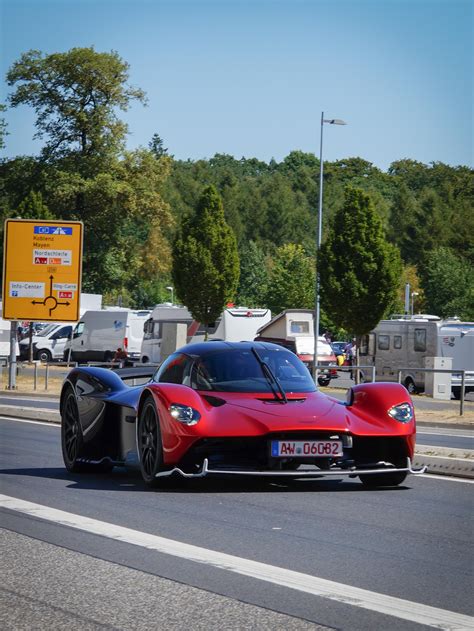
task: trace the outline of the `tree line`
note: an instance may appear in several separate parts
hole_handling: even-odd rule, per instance
[[[0,211],[3,217],[82,220],[85,227],[83,291],[104,294],[106,301],[141,308],[169,299],[168,285],[175,285],[178,300],[204,291],[205,284],[213,301],[268,307],[276,314],[285,308],[314,308],[315,288],[317,211],[319,188],[319,158],[296,149],[279,162],[219,154],[203,160],[176,160],[156,130],[151,130],[149,146],[130,151],[125,146],[127,127],[118,115],[134,101],[146,103],[144,91],[129,84],[129,66],[116,52],[100,53],[91,48],[75,48],[67,52],[45,55],[39,51],[26,51],[9,69],[6,79],[11,89],[8,107],[31,106],[36,113],[36,135],[44,143],[38,156],[21,156],[1,161]],[[402,311],[405,282],[417,293],[415,311],[474,320],[474,171],[467,166],[451,166],[438,162],[424,164],[407,158],[393,162],[385,173],[360,156],[324,163],[323,246],[319,254],[323,327],[357,333],[373,318]],[[197,234],[193,252],[200,266],[190,263],[188,234]],[[0,145],[8,145],[8,129],[0,118]],[[221,238],[224,246],[204,251],[198,244],[214,243]],[[353,312],[352,321],[343,314]]]

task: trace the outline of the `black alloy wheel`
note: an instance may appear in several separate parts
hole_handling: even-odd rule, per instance
[[[70,472],[78,472],[83,470],[81,464],[78,460],[80,456],[82,445],[82,432],[79,419],[79,413],[76,400],[75,395],[72,389],[68,388],[61,411],[61,439],[63,458],[66,469]]]
[[[148,398],[143,407],[139,415],[137,435],[138,448],[138,452],[142,477],[147,486],[152,487],[159,486],[161,480],[155,477],[157,473],[161,470],[163,463],[162,444],[158,413],[153,399]]]

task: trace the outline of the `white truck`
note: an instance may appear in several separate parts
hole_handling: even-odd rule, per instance
[[[187,343],[194,343],[200,341],[204,341],[206,332],[204,327],[195,321],[187,308],[168,304],[160,304],[155,307],[145,325],[145,330],[141,352],[141,363],[159,363],[161,359],[161,350],[163,323],[183,323],[187,325]],[[245,307],[230,307],[225,309],[216,322],[208,327],[208,340],[217,339],[231,342],[236,341],[253,340],[259,328],[271,320],[271,312],[267,309],[253,309]]]
[[[5,320],[0,316],[0,357],[5,358],[10,358],[10,341],[11,323],[9,320]],[[16,355],[18,358],[19,352],[19,347],[17,342],[16,344]]]
[[[86,311],[75,327],[72,338],[64,346],[64,359],[78,362],[97,361],[103,361],[108,362],[112,360],[116,351],[119,347],[127,352],[129,361],[135,361],[139,360],[144,331],[144,325],[150,314],[150,311],[137,311],[126,309],[115,309],[111,310],[94,310]]]
[[[388,320],[382,320],[373,331],[363,337],[360,349],[360,364],[375,365],[377,380],[390,381],[398,381],[398,369],[405,368],[401,375],[402,382],[411,394],[425,390],[425,373],[419,369],[425,368],[425,358],[430,357],[452,358],[452,370],[465,370],[465,392],[474,391],[474,322],[462,322],[455,318],[442,320],[436,316],[420,314],[419,315],[398,317]],[[459,398],[461,389],[461,373],[453,373],[451,377],[451,389],[455,398]],[[363,376],[369,380],[369,374]]]

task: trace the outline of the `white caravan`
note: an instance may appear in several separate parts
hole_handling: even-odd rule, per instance
[[[10,358],[10,342],[11,322],[0,317],[0,357],[5,358]],[[18,358],[19,352],[19,347],[17,342],[16,344],[16,355]]]
[[[306,365],[310,371],[314,360],[314,311],[303,309],[288,309],[275,316],[270,322],[259,329],[254,341],[266,341],[281,345],[295,353]],[[331,379],[337,377],[336,358],[332,349],[324,337],[318,336],[318,356],[317,361],[318,365],[327,367],[318,370],[318,384],[322,386],[328,386]]]
[[[397,381],[399,368],[407,368],[402,373],[402,382],[411,394],[425,389],[425,373],[419,370],[425,367],[425,358],[430,357],[452,358],[452,370],[465,370],[465,389],[466,393],[474,390],[474,322],[462,322],[457,319],[442,320],[436,316],[422,314],[381,321],[376,328],[363,338],[360,350],[360,364],[376,365],[376,380]],[[452,392],[455,398],[460,398],[461,380],[461,373],[453,373],[451,379]],[[368,380],[370,375],[364,375]]]
[[[187,340],[189,344],[205,340],[206,333],[205,328],[192,318],[191,314],[187,308],[168,304],[161,304],[156,306],[146,324],[141,353],[141,362],[146,363],[159,363],[161,359],[161,350],[163,323],[183,323],[187,325]],[[271,312],[267,309],[252,309],[244,307],[230,307],[225,309],[216,322],[208,327],[208,340],[218,339],[231,342],[238,341],[253,340],[259,328],[271,320]]]
[[[135,311],[127,309],[115,310],[107,310],[87,311],[81,318],[74,330],[72,339],[66,343],[64,350],[64,360],[69,359],[69,349],[71,349],[70,360],[79,362],[96,361],[111,361],[118,347],[126,350],[130,361],[137,361],[140,356],[140,352],[144,331],[144,325],[151,311]]]

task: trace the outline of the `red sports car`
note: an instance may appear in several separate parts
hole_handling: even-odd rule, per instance
[[[148,382],[138,386],[126,386],[126,379],[143,377],[144,368],[116,370],[80,366],[70,372],[63,386],[60,405],[62,420],[62,448],[65,465],[69,471],[93,470],[104,471],[137,457],[145,484],[156,487],[165,476],[202,477],[212,475],[231,475],[288,477],[357,476],[366,486],[390,486],[402,484],[408,473],[420,473],[412,468],[416,432],[413,406],[406,388],[395,383],[371,383],[351,387],[345,403],[321,393],[316,387],[307,369],[297,356],[276,344],[256,342],[210,342],[186,345],[167,358]]]

